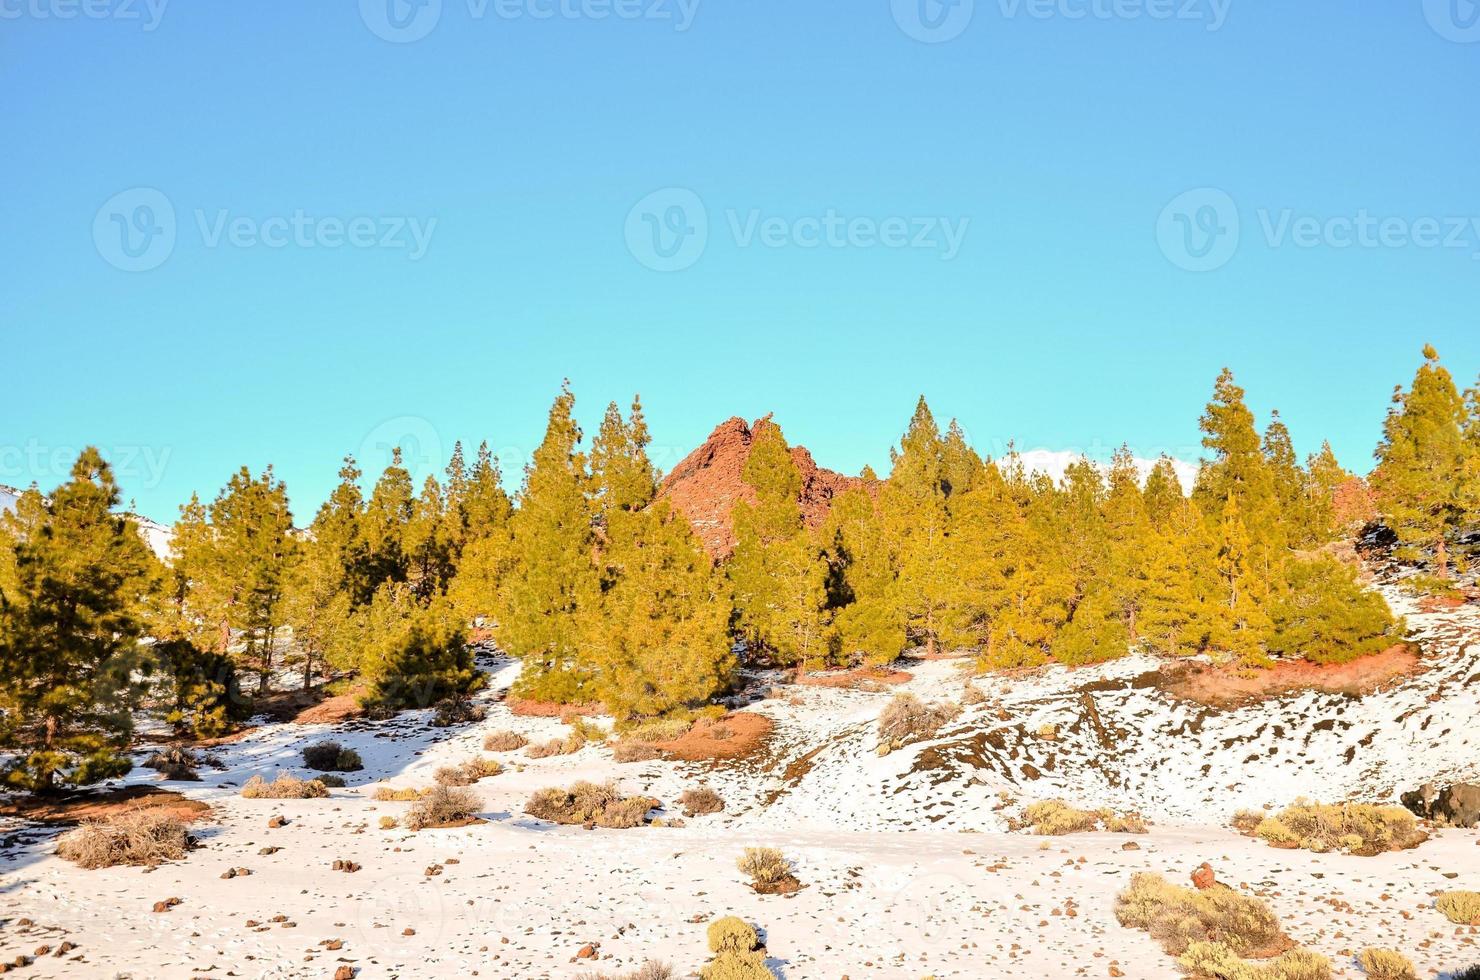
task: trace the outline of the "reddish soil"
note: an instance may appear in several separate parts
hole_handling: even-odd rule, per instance
[[[1304,661],[1283,661],[1270,668],[1246,670],[1202,664],[1183,665],[1168,672],[1162,686],[1172,695],[1212,706],[1225,706],[1253,701],[1291,691],[1314,689],[1333,693],[1366,694],[1393,680],[1419,673],[1424,668],[1415,648],[1407,644],[1398,644],[1382,652],[1342,664],[1319,665]]]
[[[669,758],[685,761],[698,761],[743,758],[755,752],[772,732],[774,725],[770,718],[749,712],[734,712],[711,724],[697,724],[680,738],[653,744]],[[716,733],[728,733],[727,737],[715,738]]]
[[[1467,602],[1461,598],[1446,596],[1424,596],[1419,603],[1420,611],[1424,613],[1436,613],[1464,606]]]
[[[735,545],[731,512],[737,500],[753,500],[753,490],[742,478],[757,426],[770,423],[770,416],[750,424],[735,416],[715,428],[707,440],[674,467],[661,484],[658,497],[670,501],[690,522],[709,554],[718,560],[728,557]],[[852,486],[863,485],[861,480],[819,467],[807,449],[794,445],[790,451],[803,479],[798,499],[807,525],[816,528],[827,515],[834,497]]]
[[[187,823],[206,817],[211,811],[206,803],[187,799],[178,793],[153,787],[134,786],[123,789],[99,793],[81,793],[59,797],[23,797],[0,804],[0,815],[53,824],[72,824],[87,820],[101,820],[135,809],[159,808]]]
[[[510,696],[505,699],[506,704],[514,715],[532,717],[559,717],[570,714],[582,716],[595,716],[603,713],[603,706],[598,703],[588,703],[566,704]]]
[[[359,703],[358,694],[346,694],[326,698],[319,702],[298,712],[290,721],[295,724],[314,724],[335,723],[364,715],[364,709]]]
[[[832,671],[798,675],[793,678],[793,684],[853,689],[868,683],[895,685],[909,682],[913,677],[908,672],[894,671],[878,667],[865,667],[842,671]]]

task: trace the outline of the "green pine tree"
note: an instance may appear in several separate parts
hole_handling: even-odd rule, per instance
[[[82,451],[67,480],[45,501],[33,487],[21,497],[14,512],[0,519],[0,664],[0,744],[9,754],[3,766],[7,786],[46,793],[67,785],[80,786],[125,773],[133,766],[126,752],[132,730],[132,711],[141,692],[134,675],[142,662],[143,612],[148,609],[161,572],[131,519],[113,513],[121,498],[111,470],[94,447]]]

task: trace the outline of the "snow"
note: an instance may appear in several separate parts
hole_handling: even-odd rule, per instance
[[[1061,483],[1069,466],[1085,458],[1081,453],[1038,448],[1019,452],[1025,471],[1041,473],[1048,476],[1056,484]],[[1190,492],[1195,482],[1198,471],[1197,464],[1171,457],[1172,465],[1184,492]],[[1142,484],[1159,460],[1133,457],[1133,463]],[[1104,475],[1109,473],[1109,464],[1095,459],[1094,464]]]
[[[1426,616],[1389,589],[1423,647],[1430,670],[1366,697],[1301,693],[1226,712],[1175,701],[1143,681],[1158,662],[1138,657],[1098,667],[974,681],[987,696],[933,738],[879,758],[873,729],[889,692],[790,686],[748,708],[774,718],[777,731],[760,753],[735,763],[615,763],[602,745],[543,760],[496,752],[507,771],[476,784],[485,824],[417,833],[377,829],[381,815],[402,816],[411,804],[373,802],[373,785],[428,786],[435,769],[478,754],[485,734],[509,727],[539,742],[565,731],[557,719],[513,717],[498,697],[518,673],[510,660],[483,658],[492,685],[476,698],[489,712],[480,724],[431,729],[427,712],[325,725],[264,724],[218,750],[227,768],[172,787],[213,805],[213,818],[199,828],[203,849],[152,871],[126,867],[86,872],[56,858],[53,833],[34,826],[4,829],[0,921],[27,917],[53,932],[0,937],[0,959],[70,938],[85,961],[47,959],[45,975],[329,977],[342,959],[369,977],[575,977],[585,968],[572,960],[585,942],[600,943],[601,969],[614,972],[660,958],[686,976],[705,960],[704,927],[714,915],[739,914],[764,929],[774,970],[787,980],[858,978],[1104,977],[1114,961],[1128,978],[1176,978],[1175,964],[1146,936],[1115,924],[1113,897],[1141,869],[1182,881],[1204,860],[1228,883],[1265,896],[1295,940],[1333,958],[1337,977],[1358,978],[1350,953],[1371,944],[1401,949],[1425,975],[1480,962],[1473,931],[1454,928],[1431,907],[1436,891],[1480,887],[1479,831],[1445,830],[1417,849],[1370,858],[1274,849],[1226,828],[1236,808],[1287,803],[1295,798],[1388,800],[1423,781],[1480,777],[1480,617],[1473,606]],[[531,791],[580,779],[607,779],[670,802],[686,787],[707,783],[727,801],[724,813],[689,819],[686,827],[587,831],[544,824],[521,813]],[[360,752],[366,766],[326,800],[243,800],[236,791],[252,773],[301,772],[301,748],[329,736]],[[1087,834],[1048,839],[1006,832],[1006,817],[1030,801],[1053,798],[1139,810],[1154,822],[1150,835]],[[780,846],[806,887],[793,897],[757,896],[742,881],[734,860],[748,845]],[[963,679],[953,661],[916,665],[905,688],[928,700],[960,697]],[[1104,745],[1087,717],[1086,695],[1110,737]],[[336,858],[363,865],[354,875],[330,870]],[[1046,722],[1060,726],[1052,743],[1032,734]],[[184,902],[165,914],[149,908],[171,895]],[[228,867],[250,867],[249,877],[219,879]],[[127,781],[158,781],[141,767]],[[275,813],[291,822],[269,831]],[[281,913],[296,926],[268,923]]]

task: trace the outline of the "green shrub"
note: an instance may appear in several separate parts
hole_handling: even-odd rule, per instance
[[[334,741],[323,741],[305,747],[302,751],[303,762],[308,768],[323,772],[346,772],[357,771],[363,768],[361,757],[355,750],[343,748],[340,744]]]
[[[1295,559],[1287,564],[1287,586],[1277,597],[1269,613],[1274,627],[1265,645],[1269,653],[1303,658],[1316,663],[1341,663],[1384,650],[1401,640],[1403,627],[1392,615],[1384,598],[1378,592],[1361,586],[1355,568],[1327,556],[1308,560]]]

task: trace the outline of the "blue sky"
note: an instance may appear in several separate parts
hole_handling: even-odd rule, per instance
[[[189,3],[133,0],[0,0],[1,342],[0,482],[55,484],[73,450],[92,442],[112,455],[141,511],[167,521],[193,489],[212,496],[236,466],[275,464],[305,521],[327,492],[346,451],[380,467],[388,443],[407,441],[422,471],[439,468],[454,440],[491,440],[514,482],[563,377],[570,377],[589,433],[607,401],[643,394],[660,464],[668,467],[726,417],[774,412],[790,437],[837,470],[882,469],[919,392],[990,453],[1006,446],[1197,454],[1197,417],[1220,367],[1232,366],[1257,412],[1280,409],[1304,453],[1328,437],[1347,466],[1366,471],[1392,385],[1409,380],[1427,341],[1465,384],[1480,372],[1480,181],[1475,181],[1480,35],[1469,0],[1261,3],[1232,0],[923,0],[490,0]]]

